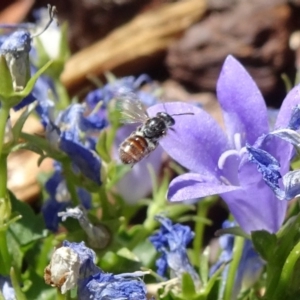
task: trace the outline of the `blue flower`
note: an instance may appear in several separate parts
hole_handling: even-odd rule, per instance
[[[42,208],[42,214],[43,214],[46,226],[50,230],[56,232],[58,228],[59,223],[61,219],[58,215],[58,213],[63,211],[72,204],[70,195],[67,189],[65,180],[62,175],[62,171],[60,165],[56,163],[55,166],[55,171],[50,179],[46,182],[45,186],[46,190],[50,197],[44,204]],[[77,188],[78,195],[81,202],[83,206],[88,210],[91,206],[91,195],[85,189],[81,188]]]
[[[235,278],[235,282],[232,294],[232,299],[236,299],[236,298],[241,290],[250,288],[258,279],[262,271],[264,266],[264,262],[255,250],[254,250],[252,242],[250,240],[246,240],[244,244],[243,252],[241,257]],[[224,269],[222,275],[222,283],[220,293],[223,294],[225,286],[227,280],[227,276],[230,265],[229,264],[233,257],[234,236],[229,234],[223,234],[219,239],[219,243],[221,247],[222,251],[217,262],[211,267],[210,272],[211,277],[222,265],[227,264]],[[233,222],[225,221],[222,226],[224,228],[229,228],[237,225]]]
[[[144,74],[136,78],[133,76],[124,77],[120,79],[117,79],[107,84],[103,87],[90,92],[86,98],[87,105],[93,109],[101,100],[106,106],[110,101],[110,100],[120,95],[130,93],[132,92],[137,93],[138,96],[142,101],[145,105],[150,106],[156,103],[156,98],[153,94],[138,90],[144,82],[148,83],[151,82],[151,78],[148,75]]]
[[[78,243],[66,241],[63,242],[63,247],[67,247],[71,248],[74,252],[76,252],[78,256],[80,261],[79,280],[87,278],[97,273],[102,272],[100,268],[96,266],[96,256],[95,252],[91,249],[87,247],[86,247],[84,242]]]
[[[46,282],[60,288],[63,293],[77,286],[78,288],[77,294],[79,299],[84,300],[92,299],[99,300],[113,299],[118,300],[128,299],[131,300],[146,300],[146,287],[142,280],[139,278],[148,273],[144,272],[125,273],[116,275],[112,274],[104,273],[100,268],[96,266],[96,259],[95,252],[89,248],[85,246],[84,242],[78,243],[72,243],[65,240],[61,248],[56,249],[49,265],[45,271]],[[57,285],[63,280],[63,286]]]
[[[143,272],[137,272],[137,274],[133,273],[115,275],[111,274],[99,273],[90,277],[86,280],[81,282],[78,288],[78,293],[79,299],[84,300],[94,299],[95,300],[104,300],[108,299],[121,300],[145,300],[147,299],[146,295],[147,291],[144,282],[135,277],[137,276],[141,276]]]
[[[156,261],[157,271],[160,276],[165,276],[167,271],[168,266],[170,269],[172,274],[176,277],[180,277],[184,273],[189,273],[197,285],[199,283],[199,279],[198,275],[190,263],[187,253],[187,249],[186,248],[188,244],[193,238],[194,234],[188,226],[184,226],[180,224],[172,224],[171,220],[167,219],[166,217],[160,216],[156,216],[155,219],[161,223],[161,228],[157,233],[152,235],[149,239],[157,251],[161,253],[161,257]]]
[[[0,276],[0,290],[5,300],[16,300],[16,297],[15,292],[11,284],[11,283],[10,279],[2,276]]]

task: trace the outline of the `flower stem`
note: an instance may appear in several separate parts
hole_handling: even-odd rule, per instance
[[[195,226],[195,236],[193,244],[194,254],[195,263],[196,267],[200,267],[200,257],[201,257],[200,253],[203,246],[203,238],[204,234],[205,224],[202,219],[205,218],[207,214],[209,206],[210,201],[207,201],[203,200],[198,202],[197,207],[197,218]]]
[[[80,205],[81,202],[80,202],[77,192],[76,187],[73,183],[68,176],[65,177],[66,183],[66,185],[71,197],[71,199],[73,203],[75,206]]]
[[[9,108],[5,107],[2,103],[2,107],[0,109],[0,156],[1,156],[3,148],[5,137],[5,131],[6,125],[9,115]],[[2,178],[1,179],[2,181]]]
[[[76,186],[73,181],[72,178],[72,176],[69,176],[69,173],[71,173],[71,164],[68,162],[64,162],[62,163],[65,175],[65,180],[68,191],[69,192],[71,197],[72,203],[76,206],[81,204],[76,188]]]
[[[291,281],[291,278],[295,269],[295,266],[297,262],[300,257],[300,242],[298,242],[293,249],[287,258],[281,272],[280,278],[277,287],[274,292],[272,299],[276,300],[279,299],[284,299],[285,294],[286,296],[286,291],[288,290],[288,286]]]
[[[8,250],[7,239],[7,232],[4,226],[5,221],[9,218],[10,214],[10,209],[11,209],[9,201],[10,201],[7,194],[7,155],[0,155],[0,206],[2,206],[0,210],[1,214],[0,216],[1,220],[0,221],[0,225],[3,226],[0,232],[0,262],[1,260],[0,269],[0,273],[4,275],[8,275],[10,271],[10,266],[11,258]],[[1,122],[3,120],[0,120],[0,124]]]
[[[10,257],[7,245],[7,234],[6,230],[0,230],[0,263],[1,261],[0,270],[0,274],[3,275],[9,275],[10,271],[10,265],[11,257]]]
[[[233,258],[230,264],[228,273],[224,295],[224,300],[231,300],[232,298],[232,294],[235,282],[237,271],[242,254],[243,250],[244,242],[244,238],[236,236],[235,239],[233,250]]]
[[[57,300],[64,300],[69,299],[69,297],[68,299],[66,294],[66,296],[61,293],[59,288],[57,288],[56,299]]]

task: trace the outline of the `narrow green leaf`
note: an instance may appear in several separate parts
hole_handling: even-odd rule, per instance
[[[31,113],[35,108],[37,104],[36,102],[33,103],[27,106],[26,110],[24,110],[20,117],[19,117],[12,130],[13,131],[13,135],[16,141],[18,140],[19,136],[24,125],[27,119]]]
[[[96,147],[96,150],[100,157],[107,163],[109,163],[111,160],[110,154],[108,152],[106,147],[107,143],[107,131],[105,130],[103,130],[100,134]]]
[[[15,291],[16,297],[16,299],[21,300],[27,300],[26,296],[25,295],[22,291],[15,272],[13,268],[12,267],[10,273],[12,285]]]
[[[211,276],[207,284],[204,288],[204,292],[201,293],[204,295],[210,296],[209,295],[212,290],[214,286],[217,282],[219,280],[220,276],[224,269],[226,265],[227,264],[224,264]]]
[[[200,258],[200,269],[199,267],[201,281],[203,286],[206,286],[208,282],[209,274],[209,263],[210,247],[206,247],[203,252]]]

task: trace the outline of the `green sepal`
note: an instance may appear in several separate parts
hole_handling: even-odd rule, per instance
[[[182,296],[186,299],[192,299],[196,294],[195,286],[192,278],[190,274],[188,273],[183,273],[182,276]]]
[[[250,235],[246,234],[240,227],[236,226],[234,227],[226,228],[217,230],[215,234],[217,237],[225,234],[229,234],[231,235],[238,236],[242,237],[246,239],[250,239]]]
[[[275,234],[272,234],[264,230],[259,230],[261,231],[257,231],[251,232],[252,241],[255,249],[262,257],[264,259],[268,261],[273,258],[275,248],[277,243],[277,238]]]
[[[12,78],[4,55],[0,55],[0,79],[1,77],[0,84],[0,97],[1,101],[8,98],[9,96],[10,95],[14,93],[13,86]]]
[[[107,177],[106,186],[107,190],[110,190],[119,180],[123,178],[125,174],[127,174],[130,170],[130,166],[126,165],[118,165],[114,162],[116,161],[111,161],[107,166]]]
[[[44,151],[48,156],[56,160],[61,161],[67,156],[65,155],[57,149],[51,146],[51,144],[45,139],[36,135],[26,134],[28,133],[20,132],[20,137],[26,141],[28,145],[27,147],[34,147],[31,149],[40,149]]]
[[[108,135],[107,130],[102,130],[99,136],[96,147],[96,150],[99,155],[104,162],[108,163],[111,161],[110,152],[109,154],[109,149],[107,149],[107,139]]]
[[[52,63],[52,61],[49,61],[33,75],[27,83],[26,87],[21,91],[19,92],[15,92],[13,91],[8,94],[5,95],[5,97],[0,95],[2,102],[5,107],[11,108],[21,102],[25,97],[29,95],[29,94],[32,90],[37,80],[49,67]]]
[[[24,110],[13,127],[12,129],[13,133],[13,138],[14,136],[15,141],[18,141],[20,134],[25,123],[27,119],[31,113],[35,108],[37,106],[37,102],[33,102],[35,103],[32,103],[26,107],[26,110]]]

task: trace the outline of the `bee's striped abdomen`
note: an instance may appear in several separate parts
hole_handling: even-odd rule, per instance
[[[121,145],[119,149],[119,154],[121,161],[125,164],[132,164],[132,165],[138,162],[146,156],[149,152],[147,140],[143,137],[135,134],[128,137]]]

